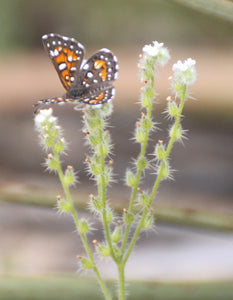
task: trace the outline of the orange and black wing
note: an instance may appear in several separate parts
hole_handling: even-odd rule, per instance
[[[42,37],[43,44],[49,55],[49,56],[53,63],[60,79],[65,89],[68,91],[70,88],[76,81],[79,74],[81,65],[83,60],[85,50],[83,45],[75,40],[74,38],[71,38],[57,34],[51,33],[52,34],[47,34]]]
[[[80,85],[87,88],[94,89],[96,85],[104,87],[105,85],[106,87],[110,86],[111,82],[117,79],[118,75],[118,70],[119,68],[117,58],[110,50],[104,48],[97,52],[86,61],[83,65],[81,69],[80,80]]]

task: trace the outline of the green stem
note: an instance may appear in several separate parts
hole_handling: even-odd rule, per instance
[[[86,234],[82,233],[82,235],[80,232],[80,236],[84,246],[89,258],[92,263],[93,267],[93,269],[96,275],[100,286],[102,290],[106,300],[111,300],[111,297],[103,280],[96,265],[95,261],[88,243],[87,240]],[[69,189],[68,185],[65,184],[63,171],[62,170],[59,158],[59,154],[55,151],[54,154],[56,159],[59,163],[57,171],[64,191],[71,208],[71,212],[77,228],[78,230],[79,225],[79,221],[78,216],[73,203]]]
[[[121,263],[119,263],[118,266],[119,282],[119,300],[124,300],[125,298],[125,276],[124,272],[125,264]]]
[[[175,120],[174,127],[174,133],[178,128],[179,124],[181,120],[182,113],[185,102],[186,96],[186,86],[184,86],[182,96],[181,94],[179,109],[178,114]],[[169,157],[171,150],[175,140],[175,136],[174,135],[171,137],[166,150],[166,160]]]
[[[132,191],[132,192],[129,205],[129,210],[128,208],[129,213],[132,213],[133,211],[135,201],[139,184],[141,176],[142,170],[140,169],[138,169],[136,177],[136,183]],[[123,254],[125,250],[125,248],[127,243],[130,230],[131,226],[131,224],[127,224],[123,240],[121,250]],[[146,151],[148,143],[148,141],[150,130],[146,130],[146,135],[145,142],[141,145],[141,149],[140,156],[145,156]],[[149,108],[148,106],[147,115],[148,119],[152,120],[151,119],[152,111],[152,104]],[[151,87],[154,88],[154,76],[151,81]]]
[[[158,189],[160,183],[163,177],[162,172],[163,174],[163,167],[165,163],[165,161],[169,156],[172,148],[175,141],[175,136],[171,136],[171,137],[166,150],[166,159],[161,162],[161,165],[159,169],[159,173],[158,174],[152,190],[148,206],[144,208],[144,210],[140,221],[132,239],[124,258],[123,262],[125,265],[133,249],[143,226],[144,221],[149,211],[149,209],[155,196]],[[186,90],[186,86],[184,86],[184,89],[182,95],[180,99],[179,112],[176,118],[174,125],[174,132],[178,127],[180,122],[183,109],[185,101]]]
[[[106,239],[111,253],[111,255],[115,262],[117,261],[117,259],[114,252],[112,244],[112,242],[110,234],[109,227],[107,219],[106,210],[106,192],[105,173],[105,158],[102,145],[103,141],[103,132],[104,131],[100,130],[100,134],[102,143],[101,143],[100,148],[101,166],[101,187],[99,187],[99,197],[101,197],[102,195],[103,209],[102,213],[103,219],[104,227]],[[101,195],[100,193],[101,191]]]

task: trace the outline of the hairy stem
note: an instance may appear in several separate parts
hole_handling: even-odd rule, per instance
[[[111,297],[103,280],[97,267],[93,256],[87,240],[86,234],[80,232],[80,236],[87,254],[93,266],[93,269],[97,277],[98,281],[106,300],[111,300]],[[64,191],[67,199],[70,205],[72,217],[73,217],[77,229],[78,231],[79,225],[79,220],[78,215],[75,209],[71,196],[69,189],[69,186],[65,184],[64,175],[61,166],[59,158],[59,154],[56,152],[54,152],[55,157],[59,163],[57,171]]]
[[[136,229],[128,249],[126,253],[123,262],[125,265],[134,247],[138,237],[143,227],[143,224],[146,217],[149,211],[149,209],[155,196],[158,189],[160,183],[163,178],[163,168],[165,163],[164,159],[160,164],[159,172],[156,179],[150,196],[149,205],[145,207],[142,214],[141,219]],[[184,86],[183,92],[180,100],[179,111],[179,112],[175,120],[174,127],[176,129],[177,129],[180,123],[183,109],[185,101],[186,90],[186,86]],[[170,154],[172,148],[176,139],[174,135],[172,137],[171,135],[166,151],[166,160],[167,160]]]

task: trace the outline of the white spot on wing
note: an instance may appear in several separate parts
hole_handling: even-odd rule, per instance
[[[64,36],[61,38],[65,41],[68,41],[70,39],[68,37]]]
[[[53,52],[55,57],[59,55],[59,51],[56,49],[55,48],[54,52]]]
[[[66,63],[61,63],[61,65],[60,63],[58,67],[60,71],[65,70],[67,68]]]
[[[68,56],[68,59],[67,57],[68,62],[72,62],[73,60],[72,56]]]
[[[42,39],[47,39],[48,37],[48,35],[46,34],[42,36]]]
[[[85,64],[83,67],[83,70],[88,70],[89,68],[89,64]]]
[[[88,78],[92,78],[93,77],[93,73],[89,71],[88,73],[87,71],[87,76]]]
[[[69,70],[72,72],[73,72],[77,71],[77,68],[75,67],[73,67]]]
[[[82,44],[78,42],[77,44],[79,48],[84,49],[83,45]]]

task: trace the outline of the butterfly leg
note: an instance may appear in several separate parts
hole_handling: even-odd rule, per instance
[[[44,99],[38,101],[34,106],[35,110],[34,109],[34,114],[37,114],[40,109],[47,105],[54,104],[58,104],[62,105],[68,102],[73,101],[73,99],[69,99],[61,97],[56,98]]]

